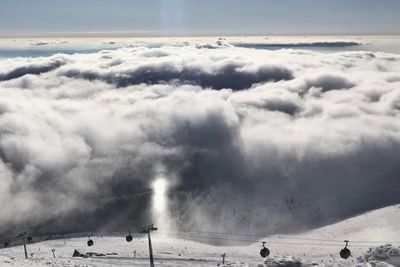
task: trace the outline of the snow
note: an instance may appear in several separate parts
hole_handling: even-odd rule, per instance
[[[389,265],[387,266],[390,266],[390,264],[394,266],[400,266],[400,248],[397,248],[389,244],[388,244],[377,247],[369,249],[366,253],[358,258],[359,263],[360,262],[367,262],[372,264],[370,265],[377,264],[382,264],[382,261]]]
[[[225,266],[236,267],[240,266],[275,267],[341,266],[376,267],[400,266],[400,252],[399,243],[387,244],[379,244],[380,241],[400,242],[400,205],[395,205],[357,216],[350,219],[304,233],[289,236],[285,235],[265,237],[266,245],[271,251],[271,255],[265,260],[258,255],[262,243],[234,246],[215,246],[194,241],[181,239],[163,234],[161,229],[152,235],[155,262],[155,266]],[[0,250],[0,266],[63,266],[67,267],[78,266],[97,267],[110,266],[149,266],[147,236],[135,235],[133,241],[128,244],[123,236],[101,236],[93,237],[94,247],[86,247],[87,238],[76,238],[52,240],[28,245],[29,260],[24,260],[23,247],[12,247]],[[347,260],[341,259],[338,254],[344,245],[343,239],[350,239],[349,247],[352,252],[353,257]],[[73,258],[72,255],[75,249],[82,253],[102,253],[106,256],[83,258]],[[227,261],[222,265],[222,256],[225,252]],[[55,249],[55,258],[53,258],[52,249]],[[330,241],[319,241],[315,239],[325,239]],[[136,258],[133,257],[136,250]]]

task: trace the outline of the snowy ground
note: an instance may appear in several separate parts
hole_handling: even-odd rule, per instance
[[[233,246],[227,247],[210,245],[176,238],[159,233],[152,235],[156,266],[307,266],[400,266],[400,252],[398,248],[400,239],[400,204],[375,211],[349,219],[339,223],[294,236],[276,236],[265,238],[268,247],[271,251],[271,255],[264,261],[259,255],[260,244],[256,243],[246,246]],[[86,245],[87,238],[62,239],[27,245],[30,259],[24,260],[23,247],[14,247],[0,250],[0,266],[148,266],[148,245],[146,237],[138,236],[131,243],[127,243],[123,237],[93,237],[95,244],[90,249]],[[353,257],[347,260],[341,259],[338,255],[339,251],[343,246],[339,241],[349,239]],[[107,254],[107,256],[87,258],[71,258],[75,248],[82,253],[93,252]],[[391,241],[393,246],[380,246],[379,241]],[[222,265],[220,257],[226,252],[226,264]],[[51,249],[55,249],[55,258],[53,258]],[[136,251],[136,257],[134,260],[134,251]]]

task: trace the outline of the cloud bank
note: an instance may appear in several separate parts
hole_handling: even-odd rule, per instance
[[[169,211],[176,226],[228,231],[240,229],[252,232],[274,233],[296,231],[327,223],[377,207],[400,202],[399,186],[400,162],[400,55],[365,52],[323,53],[289,49],[272,51],[229,47],[209,49],[194,46],[174,47],[165,46],[160,48],[124,48],[89,54],[59,55],[39,58],[17,58],[0,60],[0,200],[0,232],[4,234],[24,228],[36,231],[85,231],[97,229],[125,230],[151,221],[151,193],[148,186],[159,176],[166,177],[170,182]]]
[[[326,41],[324,42],[307,42],[285,43],[235,43],[235,46],[246,48],[273,49],[292,48],[342,48],[360,46],[361,44],[362,43],[351,41]]]

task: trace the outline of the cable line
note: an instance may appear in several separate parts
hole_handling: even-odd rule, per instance
[[[218,237],[214,237],[195,235],[189,235],[160,232],[159,234],[163,235],[181,237],[199,238],[209,240],[217,240],[230,241],[245,242],[254,243],[259,242],[259,240],[241,239],[230,238]],[[313,243],[295,242],[286,242],[268,241],[269,244],[286,245],[297,245],[318,246],[325,246],[338,247],[342,247],[342,245],[340,244]],[[360,245],[356,246],[352,246],[354,247],[363,248],[370,248],[370,246]]]
[[[290,236],[280,236],[266,237],[269,235],[263,234],[257,234],[239,233],[217,232],[213,231],[195,230],[175,229],[161,228],[161,231],[165,230],[169,231],[178,232],[185,232],[198,234],[200,233],[218,235],[237,236],[260,237],[261,239],[278,240],[283,239],[292,240],[315,241],[324,242],[339,243],[343,244],[343,240],[328,239],[312,238],[305,237],[299,236],[292,237]],[[394,244],[400,244],[400,241],[380,241],[352,240],[352,243],[375,244],[385,244],[389,243]]]

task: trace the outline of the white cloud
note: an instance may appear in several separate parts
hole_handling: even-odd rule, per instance
[[[125,48],[89,54],[61,55],[45,58],[18,58],[1,60],[0,85],[0,200],[4,204],[0,212],[0,222],[5,232],[12,223],[28,223],[34,227],[48,221],[65,229],[86,228],[114,220],[110,228],[128,223],[127,219],[133,212],[139,225],[149,214],[143,211],[149,202],[146,197],[128,203],[119,196],[133,195],[146,189],[155,176],[156,166],[163,165],[167,174],[175,180],[174,210],[180,210],[180,223],[228,228],[243,226],[264,231],[300,229],[314,223],[322,223],[378,206],[399,201],[398,186],[400,147],[400,100],[398,72],[400,68],[400,57],[392,54],[363,52],[321,53],[288,49],[273,51],[226,47],[218,49],[202,49],[191,46],[166,48]],[[90,213],[98,208],[98,212],[85,224],[72,222],[82,214]]]

